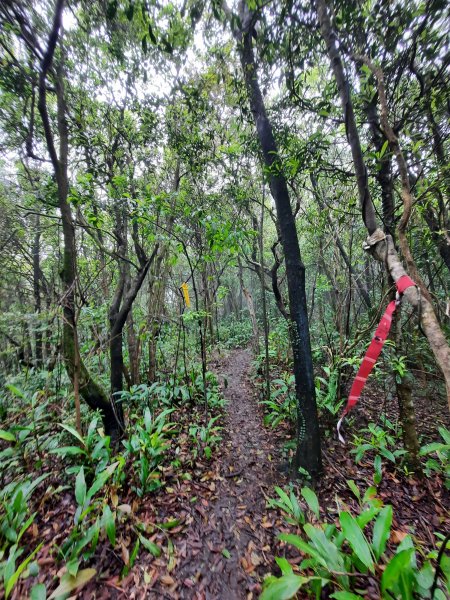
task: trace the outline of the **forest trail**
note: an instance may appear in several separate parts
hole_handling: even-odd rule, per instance
[[[249,380],[251,355],[249,351],[240,349],[232,352],[219,368],[217,373],[225,380],[224,395],[227,401],[226,416],[221,454],[217,459],[220,471],[217,483],[217,498],[199,511],[188,533],[187,556],[172,575],[185,585],[179,591],[179,598],[194,598],[200,600],[234,600],[259,597],[261,576],[267,571],[267,559],[263,554],[272,550],[273,535],[270,523],[263,519],[266,512],[265,495],[271,495],[274,485],[283,478],[277,469],[274,459],[275,449],[268,430],[263,427],[262,414]],[[191,590],[184,584],[196,581]]]

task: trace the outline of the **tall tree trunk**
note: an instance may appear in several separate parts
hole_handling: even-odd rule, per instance
[[[286,181],[282,171],[276,143],[271,124],[267,115],[257,76],[257,67],[252,44],[255,14],[249,11],[245,0],[240,1],[240,26],[233,26],[251,109],[255,123],[258,137],[269,179],[270,189],[275,202],[285,259],[289,301],[290,323],[290,331],[296,388],[298,422],[297,427],[297,448],[295,460],[296,469],[303,468],[315,479],[322,470],[319,426],[315,394],[314,377],[309,330],[305,284],[305,268],[301,258],[296,226]]]
[[[270,399],[271,388],[270,383],[270,371],[269,348],[269,321],[267,311],[267,301],[264,275],[265,271],[264,250],[264,227],[265,205],[265,190],[263,187],[263,196],[261,206],[261,216],[258,231],[259,260],[261,267],[258,271],[260,281],[262,304],[262,312],[264,336],[265,370],[264,368],[266,393],[265,396],[266,400]]]
[[[67,171],[68,157],[68,133],[66,117],[66,107],[62,66],[58,65],[55,80],[57,103],[57,126],[59,142],[59,155],[56,149],[54,137],[47,108],[47,74],[52,65],[61,25],[64,0],[57,0],[52,27],[42,61],[39,76],[39,95],[38,108],[42,121],[47,146],[54,171],[57,185],[58,201],[61,217],[63,236],[63,262],[61,272],[61,278],[64,286],[63,307],[63,356],[67,372],[72,383],[74,382],[76,364],[79,371],[79,389],[83,398],[92,409],[101,411],[106,434],[110,435],[115,427],[115,420],[112,406],[103,389],[93,380],[79,354],[76,342],[75,293],[76,285],[76,256],[75,233],[70,204],[67,199],[69,187]]]
[[[259,353],[259,331],[254,305],[253,298],[251,292],[247,288],[244,283],[242,263],[239,258],[238,272],[239,280],[242,292],[245,298],[251,321],[252,325],[252,333],[253,331],[252,344],[253,351],[257,356]]]

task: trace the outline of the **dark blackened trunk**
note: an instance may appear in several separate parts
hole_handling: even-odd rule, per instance
[[[371,132],[373,142],[375,149],[379,154],[379,169],[376,174],[376,178],[380,186],[382,199],[384,231],[395,239],[395,208],[393,194],[393,187],[391,161],[389,153],[386,149],[387,141],[381,130],[376,103],[376,97],[371,102],[366,105],[366,113]]]
[[[246,3],[241,1],[240,10],[241,31],[234,31],[238,42],[238,48],[250,104],[256,127],[257,133],[269,179],[270,189],[275,202],[285,260],[289,300],[290,322],[290,333],[293,352],[294,371],[296,387],[298,422],[297,433],[297,447],[295,463],[296,468],[303,468],[313,477],[317,477],[322,470],[319,427],[315,393],[313,366],[311,353],[305,284],[305,268],[302,262],[295,222],[286,181],[282,174],[281,163],[271,124],[267,116],[257,77],[257,69],[252,44],[252,16],[248,11]]]
[[[117,331],[113,323],[111,330],[111,334],[109,346],[110,352],[110,381],[112,400],[114,404],[118,422],[114,432],[115,436],[120,435],[120,431],[118,427],[124,428],[123,410],[120,395],[123,390],[123,338],[122,329]]]

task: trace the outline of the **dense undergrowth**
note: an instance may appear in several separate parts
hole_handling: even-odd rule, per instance
[[[139,503],[164,490],[174,476],[191,478],[190,470],[198,461],[211,459],[221,439],[223,402],[215,375],[208,371],[206,401],[199,365],[193,364],[188,374],[180,373],[166,377],[162,372],[157,383],[133,386],[117,400],[123,404],[127,417],[127,425],[121,441],[113,445],[103,430],[100,417],[82,409],[82,433],[77,430],[72,418],[72,397],[65,377],[56,371],[49,372],[28,370],[9,378],[2,390],[1,405],[3,426],[0,435],[2,441],[0,478],[2,489],[0,493],[0,575],[5,596],[9,598],[19,579],[29,579],[31,598],[60,598],[82,586],[96,574],[96,564],[105,544],[114,552],[120,552],[120,575],[126,576],[142,550],[156,557],[163,551],[153,540],[155,532],[169,532],[180,524],[174,519],[151,523],[140,520],[137,508]],[[69,511],[61,532],[52,540],[46,517],[57,504],[66,504]],[[44,546],[58,569],[45,583],[35,583],[41,568],[36,558]]]

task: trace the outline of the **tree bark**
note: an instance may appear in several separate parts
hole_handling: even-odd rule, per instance
[[[59,140],[59,156],[56,146],[47,108],[47,75],[52,65],[61,25],[64,0],[57,0],[52,27],[44,56],[41,62],[38,91],[39,95],[38,108],[41,118],[48,150],[54,171],[57,185],[58,201],[61,217],[63,236],[63,263],[60,275],[64,286],[63,307],[63,355],[67,373],[73,385],[76,365],[79,373],[79,392],[90,408],[101,411],[106,435],[111,435],[116,425],[116,419],[109,399],[102,388],[92,378],[78,352],[76,341],[75,291],[76,285],[76,259],[75,230],[70,205],[67,198],[69,189],[67,170],[68,156],[68,134],[63,74],[61,64],[57,69],[55,84],[57,100],[57,128]]]
[[[257,76],[257,67],[252,44],[252,38],[255,16],[248,8],[245,0],[240,1],[240,25],[233,27],[250,104],[267,173],[271,192],[275,202],[285,259],[289,300],[290,322],[290,333],[293,352],[294,371],[296,386],[298,425],[297,426],[297,448],[294,467],[305,469],[313,478],[317,478],[322,469],[319,426],[316,402],[305,287],[305,268],[301,258],[297,233],[286,180],[282,173],[280,157],[270,121],[267,115]]]

